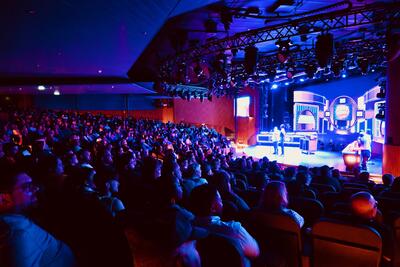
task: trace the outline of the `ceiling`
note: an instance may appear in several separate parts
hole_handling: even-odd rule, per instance
[[[57,86],[65,93],[125,93],[138,94],[155,92],[149,86],[145,87],[137,82],[154,81],[160,63],[168,56],[173,56],[180,48],[185,48],[190,40],[194,40],[201,44],[212,38],[224,38],[241,32],[287,21],[289,19],[266,19],[254,18],[234,17],[229,29],[225,30],[221,20],[221,5],[236,10],[251,7],[258,7],[262,16],[277,16],[270,9],[278,0],[235,0],[227,1],[205,0],[120,0],[113,1],[65,0],[56,1],[46,0],[39,1],[23,0],[19,1],[7,1],[0,11],[0,93],[45,93],[36,89],[43,81],[54,81],[46,86]],[[285,9],[280,7],[281,15],[291,15],[306,12],[339,2],[335,0],[294,0],[294,5]],[[360,37],[365,38],[375,34],[378,29],[364,26],[361,30],[356,28],[342,30],[335,32],[335,39]],[[274,42],[257,44],[259,51],[264,52],[276,49]],[[296,37],[293,41],[305,47],[313,45],[315,35],[311,35],[305,42]],[[216,32],[206,32],[204,24],[208,19],[216,22]],[[371,0],[352,0],[353,7],[378,2]],[[330,9],[332,11],[346,7],[345,3],[342,6]],[[75,81],[62,84],[70,78]],[[239,51],[237,57],[243,57],[243,53]],[[85,78],[79,77],[90,77],[90,85]],[[185,37],[182,41],[182,32]]]

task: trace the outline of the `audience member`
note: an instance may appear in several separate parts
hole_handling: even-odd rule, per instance
[[[68,246],[37,225],[23,214],[36,202],[36,193],[38,189],[32,182],[32,178],[24,172],[16,171],[10,171],[0,179],[0,266],[45,266],[64,267],[76,266],[74,255]]]
[[[238,242],[244,253],[244,255],[250,258],[256,258],[259,254],[259,248],[256,241],[239,222],[232,221],[226,222],[221,220],[219,216],[222,212],[223,206],[221,197],[218,191],[214,186],[208,184],[204,184],[193,189],[189,199],[191,209],[196,216],[195,225],[202,227],[210,231],[210,233],[215,233],[224,235]]]
[[[293,210],[287,208],[288,204],[288,197],[286,187],[284,183],[279,181],[270,181],[266,186],[261,197],[258,209],[263,211],[281,214],[286,215],[294,219],[301,228],[304,224],[304,220],[302,216]]]

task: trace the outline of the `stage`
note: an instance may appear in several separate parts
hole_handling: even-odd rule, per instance
[[[248,156],[251,156],[259,159],[265,156],[267,156],[271,161],[275,160],[279,163],[295,166],[302,165],[310,167],[318,167],[324,165],[331,166],[338,169],[343,172],[346,171],[341,152],[323,151],[317,151],[313,154],[303,154],[299,148],[295,147],[285,147],[285,155],[281,156],[273,154],[273,146],[265,146],[258,145],[254,146],[250,146],[243,149],[243,153]],[[380,158],[373,157],[368,163],[367,167],[369,172],[374,175],[381,176],[382,172],[382,159]]]

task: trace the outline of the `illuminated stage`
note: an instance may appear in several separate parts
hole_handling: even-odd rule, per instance
[[[285,147],[285,155],[283,156],[273,155],[273,146],[264,146],[258,145],[256,146],[250,146],[243,149],[243,153],[244,153],[248,156],[252,156],[259,159],[266,156],[271,160],[275,160],[279,163],[296,166],[300,165],[304,165],[310,167],[318,167],[324,165],[331,166],[340,170],[344,172],[346,168],[344,164],[341,152],[321,151],[317,151],[313,154],[303,154],[299,148],[295,147]],[[382,175],[382,159],[373,157],[368,163],[367,167],[369,173],[376,175]]]

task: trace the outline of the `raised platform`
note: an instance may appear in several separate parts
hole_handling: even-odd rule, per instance
[[[281,156],[273,154],[273,146],[263,146],[257,145],[255,146],[250,146],[243,149],[243,151],[247,156],[251,156],[258,159],[267,156],[271,160],[275,160],[279,163],[287,165],[295,166],[302,165],[310,167],[317,167],[325,165],[331,166],[338,169],[343,172],[346,171],[341,152],[321,151],[317,151],[313,154],[307,154],[301,153],[301,149],[293,147],[285,147],[285,155]],[[377,176],[382,176],[382,158],[371,158],[367,166],[368,170],[372,175]]]

